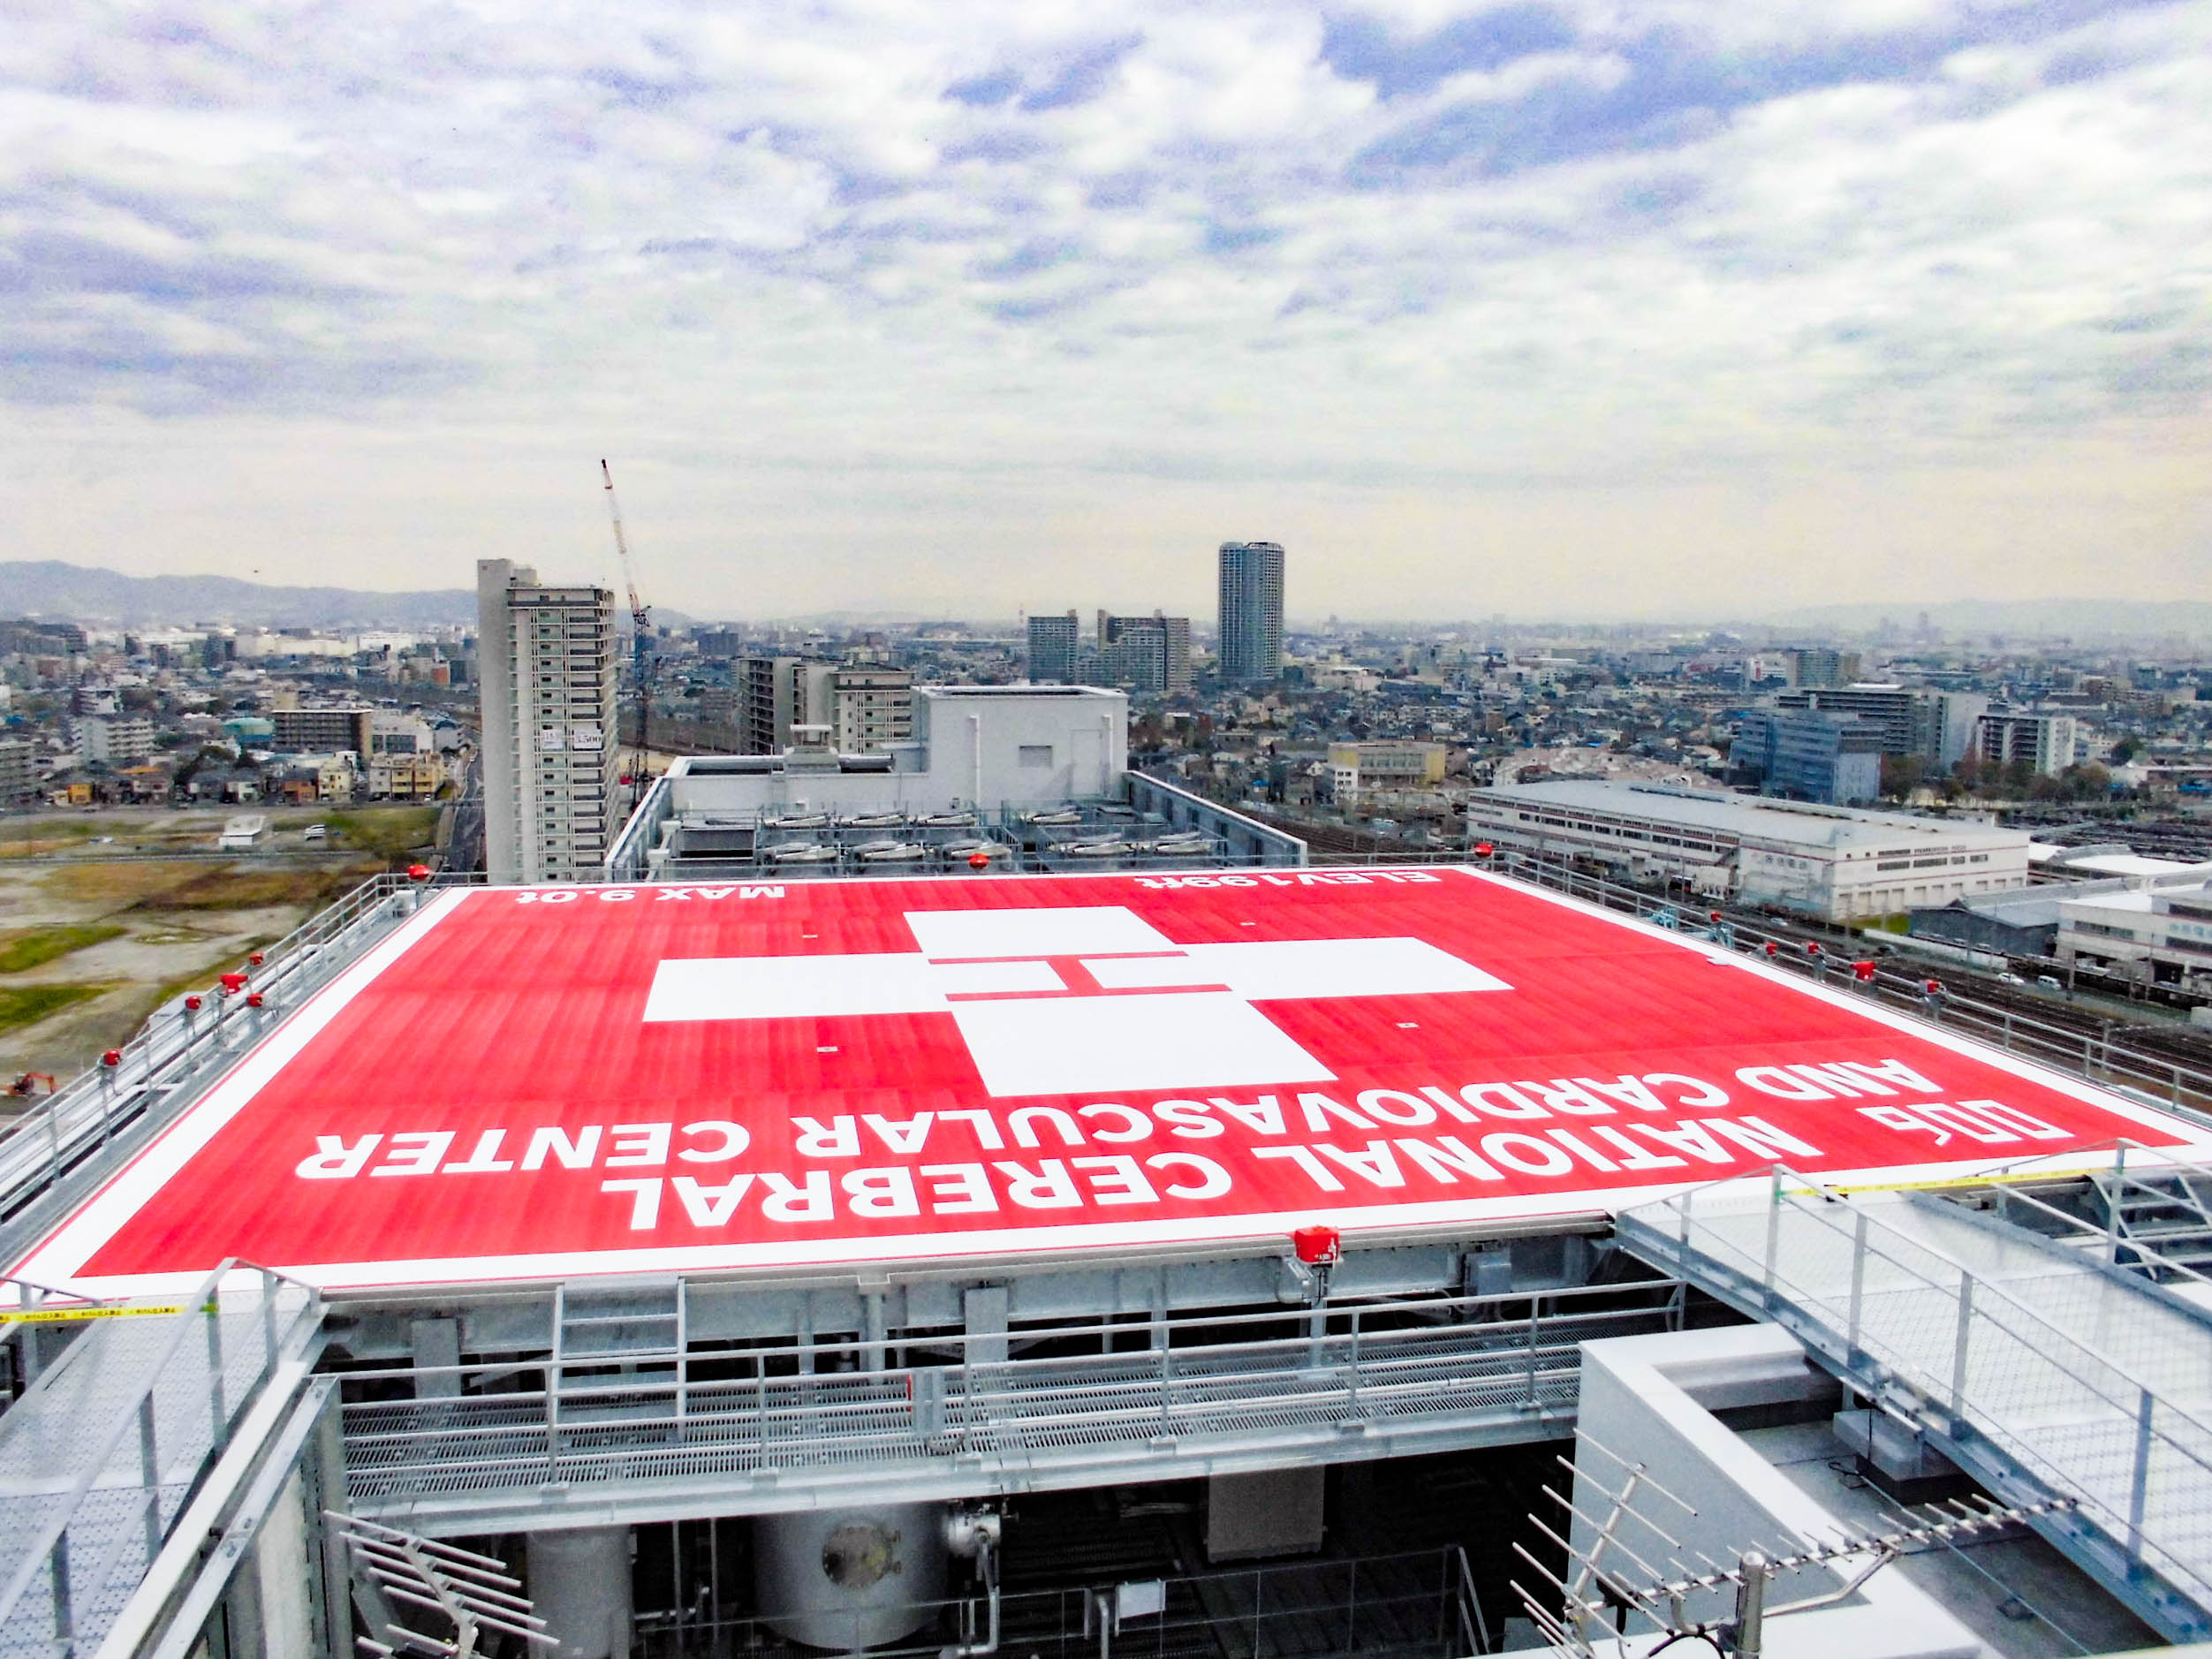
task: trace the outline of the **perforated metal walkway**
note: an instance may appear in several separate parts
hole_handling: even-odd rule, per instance
[[[95,1318],[0,1420],[0,1656],[92,1652],[146,1574],[194,1486],[262,1383],[281,1345],[321,1315],[306,1287],[274,1281],[261,1291],[227,1294],[213,1314],[205,1292],[180,1299],[186,1311]]]
[[[2079,1507],[2047,1525],[2054,1542],[2173,1640],[2212,1638],[2212,1328],[2199,1311],[2125,1273],[2102,1268],[2079,1251],[1927,1194],[1832,1194],[1788,1173],[1701,1188],[1622,1215],[1618,1234],[1634,1254],[1753,1314],[1783,1323],[1834,1372],[2009,1500],[2071,1496]]]

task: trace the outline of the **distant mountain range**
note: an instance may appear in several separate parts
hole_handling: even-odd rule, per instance
[[[246,626],[415,629],[474,622],[477,599],[473,588],[395,592],[271,586],[213,575],[139,577],[57,561],[0,562],[0,617],[27,617],[133,625],[216,623]]]
[[[2084,598],[1999,602],[1963,600],[1928,605],[1910,602],[1837,604],[1796,610],[1761,618],[1771,625],[1854,630],[1877,627],[1884,618],[1905,629],[1914,626],[1921,614],[1946,635],[2063,636],[2079,640],[2097,638],[2154,639],[2170,636],[2212,637],[2212,603],[2185,600],[2136,602]]]

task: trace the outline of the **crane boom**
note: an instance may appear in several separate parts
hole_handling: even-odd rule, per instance
[[[634,795],[641,797],[649,767],[649,726],[654,672],[649,609],[640,597],[609,464],[602,457],[601,464],[605,491],[633,623],[632,686],[638,704],[636,720],[636,759],[631,774]]]
[[[641,602],[636,583],[609,464],[602,458],[602,476],[619,561],[625,585],[629,607],[639,641],[646,639],[649,627],[649,609]]]

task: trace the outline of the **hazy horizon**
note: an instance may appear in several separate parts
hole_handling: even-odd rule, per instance
[[[12,440],[0,557],[385,591],[467,587],[476,557],[512,557],[557,579],[617,581],[597,461],[612,460],[647,599],[702,617],[870,610],[1000,616],[1097,606],[1209,616],[1219,541],[1284,542],[1293,616],[1751,619],[1835,602],[1915,611],[1958,600],[2159,599],[2202,592],[2212,564],[2212,5],[1894,0],[1789,11],[1663,0],[1626,11],[1586,0],[1534,4],[977,9],[860,0],[809,7],[451,10],[339,2],[309,17],[86,7],[22,17],[0,61],[11,303],[0,315],[0,400]]]

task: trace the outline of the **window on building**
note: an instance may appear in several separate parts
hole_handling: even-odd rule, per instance
[[[1052,745],[1021,745],[1018,752],[1018,763],[1021,769],[1049,769],[1054,763]]]

